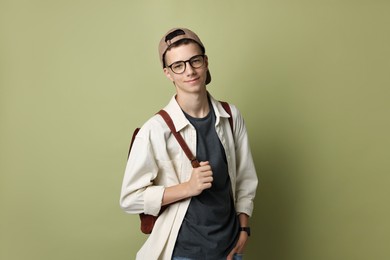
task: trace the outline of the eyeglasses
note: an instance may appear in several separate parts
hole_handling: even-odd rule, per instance
[[[186,63],[188,62],[191,66],[194,69],[202,67],[204,65],[205,55],[201,54],[202,55],[197,55],[192,57],[188,60],[184,61],[179,61],[175,62],[168,66],[175,74],[183,74],[186,69]]]

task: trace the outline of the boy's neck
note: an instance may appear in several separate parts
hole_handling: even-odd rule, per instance
[[[197,118],[202,118],[207,116],[210,110],[209,106],[208,97],[207,91],[205,91],[201,93],[193,93],[186,95],[176,95],[176,99],[179,105],[183,111],[192,117]]]

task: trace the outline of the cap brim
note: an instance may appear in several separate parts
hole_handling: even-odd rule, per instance
[[[211,81],[211,77],[210,70],[208,70],[207,73],[206,82],[205,83],[206,85],[210,83]]]

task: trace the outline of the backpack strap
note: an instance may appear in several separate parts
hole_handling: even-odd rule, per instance
[[[196,158],[192,153],[188,146],[181,135],[181,134],[176,131],[175,127],[171,118],[168,113],[164,110],[161,110],[157,113],[162,116],[162,117],[170,129],[172,133],[176,139],[190,161],[193,168],[196,168],[200,166],[199,162]]]
[[[132,146],[136,136],[138,133],[140,129],[141,128],[136,128],[133,133],[132,138],[130,144],[129,150],[128,153],[128,157],[129,157]]]
[[[200,165],[199,161],[196,158],[192,153],[188,146],[181,135],[177,132],[175,128],[172,120],[168,113],[164,110],[160,110],[157,114],[159,114],[164,120],[170,129],[172,133],[185,153],[188,158],[191,162],[192,167],[195,168],[199,167]],[[134,142],[135,138],[138,133],[140,129],[141,128],[136,128],[133,133],[128,153],[128,157],[129,157],[132,146]]]
[[[227,102],[221,101],[220,102],[221,104],[224,109],[230,116],[230,118],[228,118],[231,130],[232,130],[232,133],[234,133],[233,130],[233,118],[230,106]]]

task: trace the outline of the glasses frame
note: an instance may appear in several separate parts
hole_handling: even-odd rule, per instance
[[[183,74],[186,70],[187,63],[194,69],[201,68],[205,63],[205,54],[198,54],[185,61],[177,61],[165,67],[168,67],[173,73],[178,74]],[[174,71],[172,68],[173,64],[174,65],[178,63],[184,63],[184,67],[183,71],[179,73]],[[202,57],[202,64],[200,66],[196,67],[193,66],[191,62],[194,59],[199,57]]]

